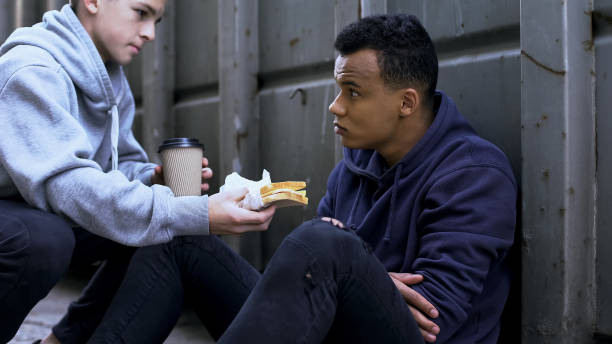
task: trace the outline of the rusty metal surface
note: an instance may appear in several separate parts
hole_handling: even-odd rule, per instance
[[[522,267],[523,285],[522,339],[524,343],[591,343],[594,320],[594,253],[593,249],[595,205],[595,127],[593,102],[594,82],[593,74],[594,62],[592,49],[582,42],[591,40],[590,12],[592,4],[589,0],[567,1],[535,1],[523,0],[521,4],[521,104],[522,121],[523,261]]]
[[[316,64],[325,61],[332,61],[334,57],[332,46],[333,42],[334,18],[334,1],[311,1],[289,0],[282,1],[270,0],[260,0],[258,13],[260,29],[259,45],[260,53],[260,62],[259,73],[266,73],[300,67],[306,65]]]

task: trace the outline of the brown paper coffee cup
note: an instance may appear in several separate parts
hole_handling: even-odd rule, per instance
[[[172,138],[165,141],[159,148],[163,166],[164,182],[173,192],[177,196],[201,196],[202,170],[202,160],[204,147],[197,139],[185,138]]]

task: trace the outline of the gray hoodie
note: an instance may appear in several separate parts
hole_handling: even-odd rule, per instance
[[[30,204],[40,209],[55,213],[96,234],[127,245],[140,246],[170,241],[174,236],[208,234],[208,196],[174,197],[170,189],[160,185],[150,186],[154,165],[147,162],[147,156],[132,134],[131,128],[134,116],[134,100],[121,66],[111,63],[104,64],[93,42],[70,7],[66,5],[59,11],[46,12],[42,22],[31,27],[17,29],[0,48],[0,197],[9,197],[19,194]]]

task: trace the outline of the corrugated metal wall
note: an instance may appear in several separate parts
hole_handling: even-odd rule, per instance
[[[609,71],[612,78],[612,3],[601,0],[542,1],[520,0],[315,0],[191,0],[169,2],[168,14],[158,28],[158,38],[126,70],[139,107],[135,131],[154,160],[158,159],[154,148],[167,136],[190,136],[202,140],[215,175],[211,188],[216,191],[226,175],[235,169],[248,178],[259,178],[262,167],[270,170],[273,180],[299,179],[308,181],[309,207],[279,210],[268,232],[227,239],[257,267],[263,268],[282,239],[299,223],[315,215],[317,203],[324,193],[327,175],[341,155],[341,148],[332,130],[333,117],[326,109],[337,91],[332,76],[335,53],[332,46],[336,33],[345,25],[367,14],[410,12],[420,17],[434,40],[440,59],[439,88],[449,94],[481,135],[497,144],[509,157],[522,189],[521,218],[512,262],[517,272],[500,343],[602,343],[612,337],[612,276],[608,273],[612,260],[612,251],[606,249],[612,242],[612,213],[606,210],[612,206],[612,140],[605,130],[612,128]],[[0,0],[0,39],[4,39],[15,26],[33,24],[45,9],[56,8],[66,1],[36,0]]]

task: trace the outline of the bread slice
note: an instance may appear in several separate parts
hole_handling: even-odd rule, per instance
[[[260,188],[260,193],[262,198],[270,194],[278,191],[283,189],[294,190],[300,190],[306,187],[306,183],[302,181],[286,181],[284,182],[280,182],[272,183],[265,185]]]
[[[308,199],[304,193],[292,191],[290,192],[285,192],[275,193],[262,198],[265,207],[275,204],[277,208],[281,208],[291,206],[308,205]]]
[[[306,182],[292,181],[285,182],[279,182],[266,185],[260,188],[260,193],[265,207],[274,204],[279,208],[291,206],[306,205],[308,204],[308,199],[306,196],[306,190],[300,190],[306,186]]]

